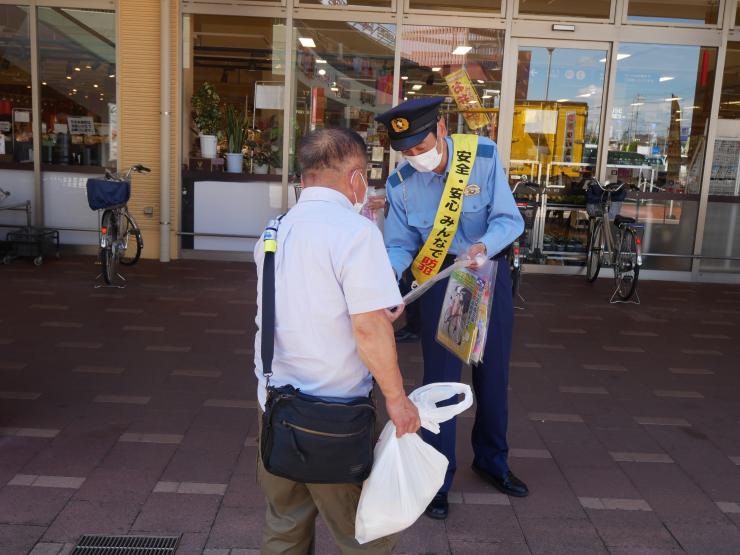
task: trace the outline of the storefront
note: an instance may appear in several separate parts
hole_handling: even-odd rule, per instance
[[[298,181],[295,146],[305,133],[322,126],[351,126],[367,139],[370,183],[380,188],[398,160],[373,117],[403,99],[434,94],[448,97],[442,108],[449,130],[487,135],[497,142],[512,185],[524,176],[540,185],[540,209],[532,239],[531,271],[582,272],[587,221],[582,190],[584,180],[595,175],[603,181],[619,179],[634,187],[622,209],[645,225],[643,240],[648,273],[657,277],[721,279],[740,273],[740,179],[737,169],[740,156],[740,17],[735,0],[595,0],[586,3],[573,0],[319,0],[309,1],[171,0],[170,50],[172,105],[171,164],[161,171],[170,173],[172,255],[198,257],[249,252],[267,219],[294,204]],[[65,243],[83,243],[95,234],[71,230],[94,228],[94,215],[72,195],[57,194],[54,183],[78,179],[114,163],[130,141],[161,139],[156,115],[146,125],[133,110],[118,109],[143,91],[115,72],[117,62],[134,68],[139,55],[123,21],[125,2],[85,2],[84,9],[20,1],[0,6],[0,129],[5,135],[5,152],[0,154],[0,188],[9,184],[43,207],[44,224],[66,228]],[[133,201],[138,209],[154,208],[149,234],[159,233],[156,179],[139,186]],[[219,155],[213,159],[198,134],[216,135]],[[207,119],[231,107],[232,121]],[[160,148],[145,161],[157,167]],[[127,46],[116,47],[116,29]],[[227,151],[233,172],[225,172]]]

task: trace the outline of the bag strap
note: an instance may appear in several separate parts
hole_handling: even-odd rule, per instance
[[[261,312],[262,316],[261,329],[261,357],[263,368],[263,373],[269,386],[270,377],[273,375],[272,368],[274,353],[275,318],[275,255],[277,248],[277,233],[280,222],[285,214],[269,222],[263,234],[264,254],[262,281],[262,295]]]

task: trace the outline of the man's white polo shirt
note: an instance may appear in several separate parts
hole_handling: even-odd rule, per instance
[[[276,281],[276,325],[272,385],[280,386],[290,384],[308,394],[329,397],[347,398],[368,395],[372,388],[372,377],[357,352],[350,315],[398,306],[402,300],[384,245],[381,233],[371,221],[355,212],[349,200],[337,191],[322,187],[310,187],[303,190],[299,201],[282,220],[279,227],[275,269]],[[258,329],[255,339],[255,370],[258,380],[258,399],[263,410],[266,396],[261,357],[261,305],[263,245],[259,240],[254,252],[258,275],[256,321]]]

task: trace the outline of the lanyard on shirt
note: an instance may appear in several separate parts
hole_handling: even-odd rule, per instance
[[[425,243],[412,264],[412,273],[417,283],[420,284],[435,276],[439,271],[453,241],[459,222],[463,199],[463,194],[468,183],[475,160],[478,143],[478,136],[474,135],[452,134],[453,150],[450,173],[448,175],[434,221],[433,227]]]

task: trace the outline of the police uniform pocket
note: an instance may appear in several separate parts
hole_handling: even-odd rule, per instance
[[[433,227],[434,219],[434,212],[425,213],[420,211],[414,211],[407,214],[407,218],[409,226],[419,229],[421,231],[430,229]]]
[[[478,240],[487,230],[488,206],[490,198],[484,191],[478,190],[476,194],[467,194],[464,198],[460,226],[467,239],[474,242]],[[467,193],[472,188],[469,185]]]

